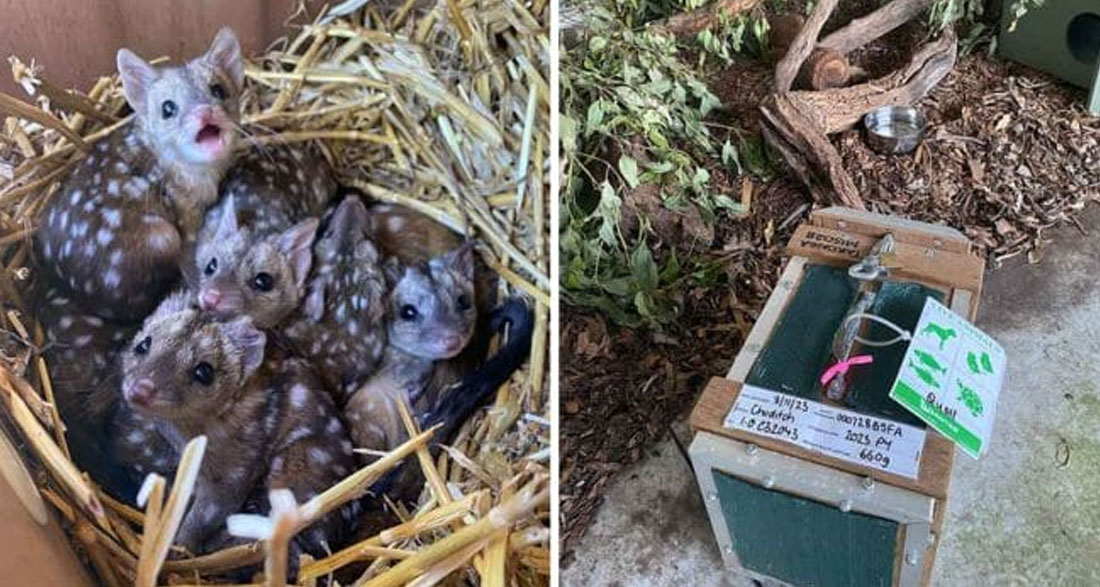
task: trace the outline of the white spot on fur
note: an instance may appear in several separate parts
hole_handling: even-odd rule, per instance
[[[332,459],[331,455],[326,451],[317,447],[311,447],[308,452],[310,457],[314,464],[321,465],[329,463]]]
[[[104,283],[106,287],[112,289],[118,286],[121,281],[121,276],[118,270],[114,268],[110,268],[104,275]]]
[[[83,195],[83,191],[78,189],[73,191],[70,196],[70,205],[77,206],[82,199]]]
[[[76,347],[81,348],[88,346],[91,343],[93,338],[90,334],[80,336],[75,339],[74,343]]]
[[[121,226],[121,213],[119,210],[112,208],[107,208],[102,211],[102,218],[106,221],[107,225],[113,228],[117,228]]]
[[[299,383],[292,386],[290,390],[290,397],[292,405],[297,408],[301,408],[305,406],[308,400],[309,393],[306,387]]]
[[[107,186],[107,191],[109,195],[114,196],[118,196],[120,192],[120,186],[118,180],[111,180]]]
[[[107,246],[113,241],[114,237],[114,233],[110,230],[106,228],[100,228],[97,232],[96,237],[96,241],[102,246]]]
[[[71,316],[63,316],[59,321],[59,325],[61,329],[66,330],[72,326],[73,320]]]

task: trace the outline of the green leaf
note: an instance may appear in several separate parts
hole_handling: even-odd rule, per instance
[[[597,100],[588,107],[586,123],[586,133],[590,133],[600,128],[604,117],[604,108],[602,100]]]
[[[573,118],[562,114],[559,118],[560,139],[563,151],[570,153],[576,151],[577,147],[577,121]]]
[[[640,291],[652,291],[658,288],[658,270],[653,258],[650,250],[645,242],[640,242],[631,255],[630,263],[633,274]]]
[[[617,246],[617,229],[620,219],[622,202],[609,182],[605,180],[602,184],[601,191],[601,196],[597,212],[601,219],[601,224],[599,230],[600,239],[609,246]]]
[[[609,294],[621,297],[625,297],[629,296],[638,289],[634,278],[630,276],[603,281],[600,285]]]
[[[620,157],[618,164],[619,169],[627,183],[632,188],[636,188],[639,184],[639,172],[637,162],[629,156],[624,155]]]
[[[726,140],[723,146],[721,154],[721,159],[724,165],[733,170],[739,175],[742,173],[742,169],[738,151],[730,141]]]

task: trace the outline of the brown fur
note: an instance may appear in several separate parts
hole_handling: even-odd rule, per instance
[[[229,30],[223,28],[206,54],[178,67],[154,68],[126,49],[120,51],[118,61],[126,95],[136,114],[136,124],[99,142],[66,179],[57,194],[48,202],[36,240],[38,256],[71,292],[79,294],[85,306],[104,317],[136,319],[150,312],[178,275],[181,255],[198,231],[205,208],[216,200],[218,183],[226,167],[235,141],[243,67],[238,42]],[[199,143],[203,128],[218,128],[217,138]],[[214,87],[225,93],[224,99],[213,97]],[[171,117],[165,116],[167,102],[173,104]]]
[[[322,390],[314,372],[301,360],[265,356],[266,336],[246,318],[219,323],[193,306],[187,293],[169,297],[146,322],[134,339],[134,350],[123,355],[123,393],[135,416],[119,432],[120,451],[131,456],[149,442],[148,433],[154,429],[177,454],[186,442],[199,435],[207,435],[208,444],[192,504],[177,536],[178,542],[199,553],[230,514],[238,512],[255,492],[289,487],[302,502],[350,473],[354,464],[351,444],[328,395]],[[303,547],[315,554],[322,553],[327,542],[340,540],[343,521],[331,515],[317,530],[303,536]],[[200,364],[208,364],[213,375],[207,383],[196,376]],[[133,465],[155,470],[157,454],[152,463],[140,460]]]
[[[285,145],[252,150],[238,161],[222,185],[223,200],[208,211],[197,245],[190,281],[198,285],[200,303],[204,309],[223,317],[249,315],[262,329],[274,326],[293,311],[303,294],[301,290],[310,268],[313,230],[294,231],[293,225],[303,229],[308,218],[320,216],[327,202],[334,197],[337,187],[333,175],[319,149],[298,145]],[[276,279],[267,291],[257,286],[256,278],[262,271]]]
[[[466,244],[422,264],[406,265],[391,259],[387,265],[387,277],[392,285],[387,301],[388,345],[383,362],[377,372],[351,395],[344,410],[352,438],[357,446],[388,451],[407,438],[397,410],[398,402],[408,403],[415,413],[433,405],[439,393],[459,378],[460,372],[454,364],[471,339],[477,322],[476,301],[474,297],[474,265],[472,245]]]
[[[377,249],[366,234],[367,212],[361,201],[355,197],[348,197],[334,210],[325,231],[314,245],[314,267],[306,288],[306,297],[297,313],[288,320],[281,332],[283,340],[295,353],[310,360],[322,375],[327,387],[342,398],[346,389],[353,388],[376,371],[386,343],[385,298],[386,284]]]

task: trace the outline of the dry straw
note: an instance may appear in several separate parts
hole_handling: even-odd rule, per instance
[[[117,76],[103,77],[85,94],[49,84],[38,69],[12,57],[12,72],[27,96],[0,95],[0,280],[4,311],[0,316],[0,420],[31,472],[37,488],[24,501],[47,504],[68,529],[78,552],[104,585],[212,584],[226,571],[267,563],[266,584],[280,584],[287,540],[311,521],[368,491],[370,484],[403,461],[424,471],[425,485],[415,510],[396,509],[401,521],[324,558],[300,561],[300,584],[336,575],[349,585],[430,585],[445,579],[488,585],[546,585],[549,555],[548,444],[545,367],[549,295],[548,213],[549,91],[548,1],[542,0],[439,0],[435,5],[409,0],[391,6],[348,0],[313,22],[289,27],[290,34],[249,66],[242,128],[250,144],[311,141],[323,144],[344,182],[376,200],[407,205],[456,230],[481,239],[484,259],[500,276],[501,294],[526,296],[537,307],[531,364],[500,390],[494,403],[462,428],[451,446],[434,458],[426,448],[434,431],[419,432],[408,417],[409,441],[307,502],[276,513],[269,539],[194,557],[170,546],[202,457],[204,439],[189,445],[171,490],[161,478],[151,478],[142,494],[144,513],[110,498],[71,462],[46,363],[39,354],[44,342],[34,311],[31,241],[42,206],[90,145],[129,124]]]

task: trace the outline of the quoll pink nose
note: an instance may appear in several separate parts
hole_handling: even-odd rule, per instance
[[[127,385],[124,391],[124,396],[130,403],[141,406],[147,406],[151,401],[155,394],[155,388],[153,382],[148,379],[141,379]]]
[[[221,292],[215,289],[206,289],[200,294],[199,301],[201,309],[207,311],[217,308],[218,304],[222,297]]]

